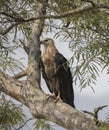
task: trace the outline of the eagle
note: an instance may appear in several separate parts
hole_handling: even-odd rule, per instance
[[[72,84],[72,75],[70,69],[69,64],[65,57],[60,53],[59,52],[56,47],[53,39],[49,38],[46,38],[40,42],[44,47],[44,49],[43,53],[41,57],[41,61],[42,75],[46,83],[49,90],[52,94],[53,95],[58,99],[62,99],[63,101],[64,102],[75,108],[74,101],[74,92]]]

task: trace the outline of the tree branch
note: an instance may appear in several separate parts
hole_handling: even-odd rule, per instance
[[[14,27],[20,24],[22,24],[26,22],[34,21],[40,19],[48,19],[49,18],[54,19],[58,19],[66,17],[69,17],[83,12],[92,10],[97,9],[109,9],[109,5],[102,3],[94,3],[94,7],[93,4],[87,5],[82,6],[77,8],[70,11],[64,12],[65,13],[61,12],[63,13],[56,15],[46,15],[42,14],[38,15],[35,17],[34,17],[27,19],[18,19],[20,18],[17,19],[16,17],[17,21],[11,21],[13,22],[16,23],[12,25],[7,28],[4,32],[0,32],[1,35],[5,35],[7,33]],[[3,15],[3,12],[2,13]]]
[[[29,50],[28,46],[26,46],[24,42],[21,40],[19,40],[21,43],[23,47],[23,48],[27,54],[29,54]]]
[[[18,25],[22,23],[21,22],[17,22],[13,24],[8,27],[5,31],[1,32],[0,33],[1,35],[5,35],[6,34],[12,29]]]
[[[26,22],[33,21],[39,19],[44,19],[42,18],[47,19],[47,18],[56,19],[60,19],[61,18],[73,16],[73,15],[78,14],[83,12],[88,11],[95,9],[109,9],[109,5],[102,3],[94,3],[94,7],[93,4],[87,5],[82,6],[77,8],[70,11],[64,12],[65,13],[61,12],[63,13],[56,15],[41,15],[35,18],[35,17],[25,20],[22,22]]]
[[[24,122],[23,123],[23,124],[19,127],[14,130],[21,130],[27,123],[28,122],[31,120],[33,120],[33,118],[31,118],[29,119]]]
[[[28,22],[33,21],[39,19],[44,19],[42,18],[47,19],[48,18],[57,19],[67,17],[69,17],[73,15],[81,13],[87,11],[95,9],[109,9],[109,5],[108,4],[100,3],[94,3],[94,7],[93,4],[87,5],[82,6],[69,11],[63,13],[63,11],[61,14],[55,15],[40,15],[35,18],[36,17],[31,18],[24,20],[26,19],[22,19],[21,22]],[[20,22],[19,20],[18,22]]]
[[[28,81],[25,84],[16,80],[0,71],[0,90],[7,94],[7,95],[11,96],[22,103],[26,105],[30,110],[34,117],[39,119],[42,118],[47,120],[52,121],[58,124],[67,129],[72,130],[81,130],[81,129],[85,130],[89,130],[90,127],[90,130],[95,130],[94,119],[89,116],[85,115],[85,114],[78,111],[74,109],[70,106],[66,104],[61,101],[55,102],[55,99],[51,98],[48,99],[46,95],[34,84],[34,85]],[[26,92],[24,91],[29,90]],[[28,89],[29,88],[31,89]]]
[[[88,114],[91,115],[98,120],[98,112],[104,108],[108,106],[106,105],[102,106],[100,106],[94,109],[94,112],[84,111],[83,112]]]
[[[0,14],[4,15],[10,18],[15,20],[16,21],[20,21],[25,20],[21,17],[16,16],[18,17],[13,16],[16,15],[14,14],[15,15],[11,14],[4,12],[0,12]],[[14,13],[15,13],[15,12],[14,11]],[[16,12],[16,14],[17,14],[17,13]]]
[[[24,71],[20,72],[12,77],[15,79],[19,79],[27,75],[27,71],[26,73],[27,70],[22,70]]]
[[[106,105],[102,106],[100,106],[94,109],[94,116],[98,121],[98,112],[104,108],[108,106]]]
[[[38,89],[34,89],[33,86],[29,85],[31,86],[27,85],[30,87],[31,91],[30,90],[28,96],[30,96],[32,92],[34,92],[34,96],[31,97],[31,105],[30,109],[35,118],[44,118],[52,121],[55,122],[60,125],[64,127],[72,130],[73,127],[75,130],[79,129],[84,128],[84,130],[88,130],[89,126],[91,126],[93,123],[93,119],[89,118],[90,117],[85,117],[85,115],[75,110],[71,107],[62,102],[59,102],[55,103],[54,99],[49,99],[49,102],[47,99],[45,94],[43,93]],[[16,99],[24,104],[28,106],[26,100],[24,99],[28,97],[23,97],[22,89],[24,89],[21,87],[24,87],[21,83],[16,80],[13,79],[7,75],[0,72],[0,86],[2,91]],[[94,130],[94,126],[92,126],[92,130]],[[35,111],[32,110],[36,109],[35,110]],[[76,125],[75,123],[76,121]]]
[[[24,96],[24,92],[23,91],[25,84],[24,84],[20,82],[5,74],[1,71],[0,72],[0,90],[6,94],[10,96],[19,101],[25,105],[28,106],[28,105]]]
[[[100,122],[98,118],[98,112],[104,108],[108,106],[106,105],[102,106],[100,106],[94,109],[94,112],[84,111],[83,112],[88,114],[94,117],[95,119],[96,125],[99,126],[100,124]]]
[[[109,9],[109,5],[106,4],[103,4],[103,3],[95,3],[95,6],[93,6],[92,4],[91,5],[85,5],[85,6],[82,6],[77,8],[70,11],[64,12],[65,13],[59,14],[59,15],[45,15],[45,16],[41,16],[36,18],[31,18],[30,20],[32,19],[46,18],[47,19],[47,18],[52,18],[52,19],[59,19],[59,18],[69,17],[79,13],[78,14],[86,11],[89,11],[94,9]],[[29,19],[28,20],[29,20]]]

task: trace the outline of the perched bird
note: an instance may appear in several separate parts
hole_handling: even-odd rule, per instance
[[[54,40],[50,38],[46,38],[45,40],[41,41],[41,45],[42,43],[44,46],[44,51],[41,58],[42,74],[43,78],[44,78],[49,90],[53,95],[57,97],[57,99],[60,98],[66,103],[70,105],[75,108],[74,101],[74,93],[72,83],[72,76],[68,62],[64,56],[58,52],[57,48],[55,47]]]

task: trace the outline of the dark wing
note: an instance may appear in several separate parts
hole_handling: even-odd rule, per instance
[[[49,79],[48,79],[46,74],[45,71],[44,65],[42,61],[42,59],[40,59],[40,67],[42,71],[42,75],[45,81],[50,92],[53,93],[53,89],[52,91],[49,84]]]
[[[54,61],[56,65],[57,70],[55,75],[53,76],[57,76],[59,84],[59,86],[60,96],[63,101],[68,104],[75,108],[74,101],[74,93],[72,83],[72,76],[69,65],[68,66],[68,62],[64,56],[63,58],[63,55],[59,53],[56,53]]]

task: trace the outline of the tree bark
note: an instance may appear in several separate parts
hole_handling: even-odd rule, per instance
[[[0,90],[6,94],[10,96],[19,101],[25,105],[28,106],[27,101],[26,103],[25,92],[25,82],[21,82],[15,79],[10,76],[9,77],[6,73],[5,75],[1,70],[0,72]]]
[[[39,39],[42,32],[44,21],[43,19],[37,19],[34,23],[32,28],[32,32],[30,37],[29,46],[28,66],[27,73],[27,80],[23,81],[19,81],[7,75],[0,71],[0,87],[1,91],[2,91],[8,95],[13,97],[14,98],[27,106],[30,110],[32,114],[35,118],[41,118],[46,119],[50,121],[52,121],[69,130],[95,130],[95,124],[93,118],[84,114],[84,113],[78,111],[66,104],[61,101],[59,101],[55,102],[55,99],[51,98],[48,99],[46,94],[41,90],[40,85],[40,71],[39,67],[40,57],[40,43],[39,45],[40,40],[41,39]],[[45,2],[41,2],[43,3],[38,2],[36,12],[37,10],[36,17],[38,17],[45,14],[47,0],[41,0]]]

